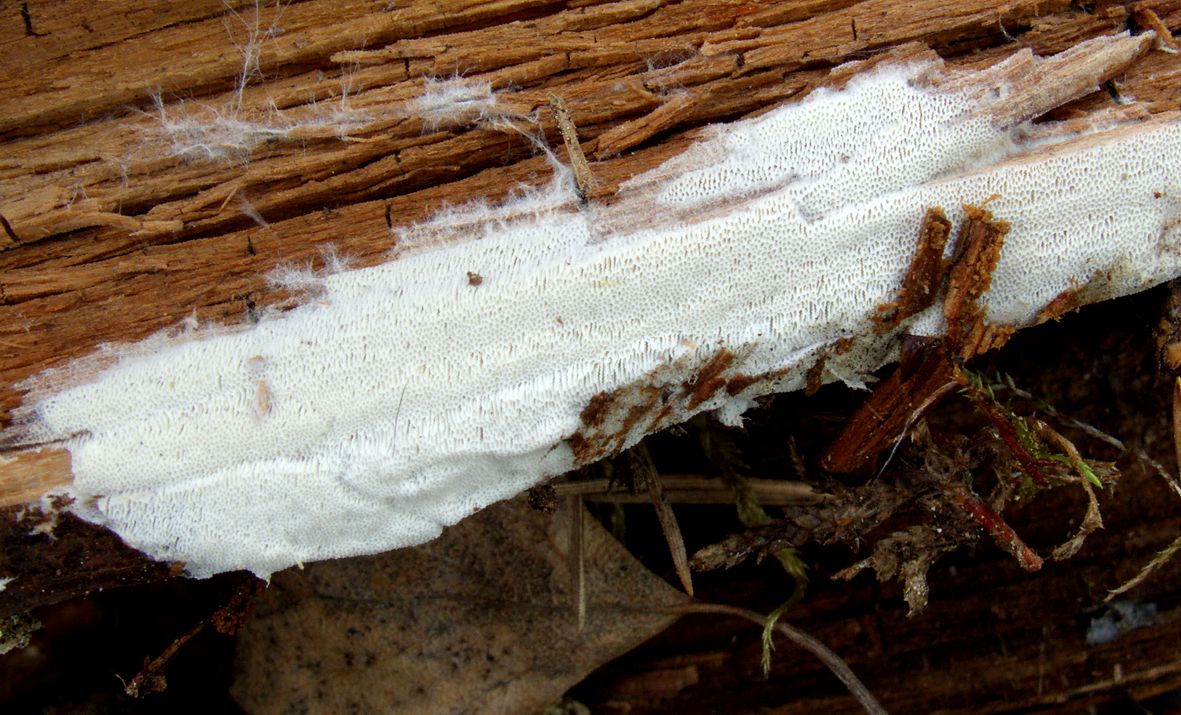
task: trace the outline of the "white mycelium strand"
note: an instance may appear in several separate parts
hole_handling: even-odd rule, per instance
[[[1181,274],[1181,165],[1181,123],[1160,120],[1024,147],[1022,129],[989,120],[982,91],[934,89],[922,80],[930,65],[882,66],[855,78],[842,90],[818,91],[802,102],[714,132],[684,155],[627,184],[614,204],[579,211],[573,190],[562,188],[495,211],[481,208],[407,231],[407,241],[434,244],[441,232],[454,239],[378,266],[327,276],[316,300],[245,330],[215,334],[128,355],[93,380],[31,403],[16,442],[64,440],[72,455],[78,510],[156,558],[182,560],[197,577],[244,567],[263,575],[299,562],[382,551],[423,542],[472,512],[592,458],[575,448],[613,434],[598,452],[632,444],[647,431],[710,409],[732,423],[757,395],[801,388],[806,370],[839,338],[853,337],[853,349],[827,359],[825,378],[857,382],[892,357],[897,335],[872,333],[874,308],[893,299],[908,266],[925,209],[939,205],[958,224],[964,203],[982,203],[1012,226],[985,301],[990,322],[1025,326],[1060,293],[1088,282],[1089,300],[1131,293]],[[740,388],[689,396],[684,390],[713,359],[725,377],[750,376]],[[597,394],[614,390],[620,410],[603,412],[593,435],[585,421]],[[944,328],[936,307],[898,329],[937,335]],[[660,408],[640,422],[627,418],[629,404]]]

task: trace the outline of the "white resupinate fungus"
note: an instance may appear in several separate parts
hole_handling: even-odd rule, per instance
[[[913,254],[920,221],[928,208],[939,205],[958,224],[964,203],[982,203],[1012,226],[984,302],[990,322],[1025,327],[1058,295],[1087,283],[1090,301],[1136,292],[1181,273],[1181,123],[1159,119],[1090,133],[1053,136],[999,110],[1015,102],[1001,72],[951,83],[937,62],[875,67],[852,78],[843,89],[818,90],[799,103],[717,129],[683,155],[625,185],[613,203],[580,210],[573,188],[564,187],[530,200],[406,229],[406,240],[432,244],[382,265],[326,276],[318,299],[252,326],[131,351],[86,383],[35,390],[8,441],[10,445],[62,442],[72,454],[75,509],[157,559],[181,560],[196,577],[245,567],[263,576],[298,562],[382,551],[424,542],[473,512],[596,456],[633,444],[646,433],[708,409],[733,424],[757,395],[802,388],[806,372],[838,339],[852,339],[852,349],[828,356],[823,377],[857,384],[895,355],[900,331],[938,336],[945,327],[937,306],[884,335],[873,332],[875,307],[893,300]],[[710,377],[732,378],[729,389],[688,390],[710,365]],[[1108,48],[1142,38],[1103,39]],[[441,230],[454,238],[437,246]]]

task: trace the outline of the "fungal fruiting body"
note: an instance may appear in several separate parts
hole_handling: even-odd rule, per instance
[[[857,383],[894,356],[901,331],[938,336],[945,328],[938,306],[921,312],[889,331],[874,331],[877,307],[896,299],[926,211],[939,206],[957,227],[968,203],[982,203],[1012,226],[982,304],[991,323],[1026,327],[1058,296],[1085,284],[1089,301],[1131,293],[1181,274],[1181,124],[1171,117],[1069,135],[1031,129],[1023,122],[1050,106],[1011,116],[1012,91],[997,68],[951,80],[937,62],[872,67],[837,90],[817,90],[800,103],[714,130],[685,154],[625,184],[614,202],[581,210],[574,189],[564,185],[497,208],[454,212],[406,231],[401,244],[425,244],[383,265],[326,276],[317,300],[244,329],[198,335],[157,348],[131,350],[86,382],[34,390],[7,441],[11,445],[61,442],[73,456],[75,509],[157,559],[181,560],[196,577],[244,567],[262,575],[305,561],[377,552],[427,541],[472,512],[704,410],[734,424],[756,395],[799,389],[822,355],[824,379]],[[1142,49],[1145,38],[1117,37],[1086,51]]]

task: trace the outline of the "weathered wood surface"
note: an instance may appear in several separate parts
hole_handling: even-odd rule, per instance
[[[605,201],[619,182],[679,152],[704,123],[732,119],[787,101],[823,81],[831,66],[922,42],[955,64],[984,66],[1025,47],[1047,56],[1089,38],[1153,24],[1149,9],[1171,30],[1181,29],[1181,0],[1077,4],[1062,0],[987,0],[732,2],[625,0],[618,2],[339,2],[312,0],[256,9],[254,4],[128,2],[120,8],[65,0],[7,4],[0,29],[0,217],[0,425],[20,400],[19,381],[112,341],[136,340],[188,317],[233,324],[286,297],[265,279],[277,265],[319,264],[328,245],[362,265],[380,262],[394,241],[389,229],[424,218],[445,204],[505,196],[519,183],[540,184],[549,178],[547,162],[519,132],[472,123],[437,129],[406,109],[428,78],[459,76],[490,82],[503,106],[521,118],[536,117],[551,147],[561,142],[545,103],[550,92],[563,97],[593,165],[596,197]],[[0,594],[0,613],[13,613],[101,587],[164,576],[167,566],[146,564],[72,520],[55,542],[14,522],[9,508],[0,535],[0,574],[20,576]],[[328,116],[337,110],[354,119],[343,132],[315,122],[243,153],[216,160],[171,156],[155,103],[161,97],[170,119],[185,111],[258,122]],[[1107,87],[1055,113],[1060,119],[1116,108],[1120,97],[1134,98],[1147,113],[1177,108],[1181,58],[1150,51]],[[1123,675],[1093,665],[1093,689],[1108,693],[1141,682],[1159,690],[1177,681],[1175,626],[1143,630],[1139,652],[1125,643],[1113,657]],[[1126,534],[1127,548],[1103,553],[1124,578],[1159,547],[1177,518],[1162,505]],[[1078,679],[1047,679],[1044,669],[1002,651],[971,662],[972,673],[1014,673],[1043,689],[1035,702],[1051,703],[1083,691]],[[839,650],[869,633],[842,603],[874,622],[874,587],[862,584],[838,590],[835,624],[818,634]],[[904,710],[921,709],[922,697],[960,686],[941,669],[929,678],[907,668],[907,677],[881,675],[878,686],[898,687]],[[244,51],[256,26],[260,62],[239,95]],[[1029,590],[1058,587],[1020,577],[1020,608],[1038,609]],[[1009,564],[998,560],[979,577],[1018,584]],[[24,483],[4,486],[23,500],[41,487]],[[869,682],[881,663],[852,659]],[[1169,602],[1163,623],[1177,623],[1176,603]],[[1014,651],[1028,655],[1040,647],[1030,639]],[[951,619],[962,602],[950,599]]]
[[[20,401],[15,382],[108,342],[138,339],[193,314],[202,320],[237,322],[281,297],[267,287],[266,274],[278,265],[317,262],[328,244],[362,264],[379,262],[393,242],[388,228],[420,219],[447,203],[502,196],[518,184],[543,182],[549,169],[527,140],[514,132],[473,125],[432,132],[405,105],[422,93],[423,78],[459,76],[489,81],[507,107],[538,117],[552,147],[559,139],[545,107],[548,92],[562,95],[574,119],[604,196],[622,180],[678,152],[702,123],[734,118],[781,102],[821,80],[829,67],[912,41],[923,42],[957,62],[983,65],[1027,46],[1043,56],[1130,25],[1136,8],[1154,8],[1165,24],[1181,22],[1181,2],[1109,3],[1090,13],[1063,2],[1014,2],[678,3],[649,1],[594,4],[534,2],[398,4],[387,11],[372,3],[302,2],[259,12],[260,64],[238,102],[234,87],[243,69],[242,48],[255,24],[253,6],[239,6],[235,17],[218,3],[190,3],[166,12],[138,2],[114,14],[80,3],[28,4],[32,35],[13,10],[0,56],[4,109],[0,113],[0,211],[10,227],[0,238],[0,409],[9,410]],[[293,120],[338,103],[346,91],[348,110],[371,119],[340,135],[326,127],[260,145],[248,155],[213,161],[169,157],[153,98],[162,96],[172,117],[184,107],[209,121],[215,111],[264,124],[275,107]],[[1177,57],[1156,51],[1142,58],[1112,86],[1152,112],[1174,107]],[[1111,94],[1095,93],[1065,114],[1114,107]],[[259,226],[243,210],[248,204],[270,227]]]

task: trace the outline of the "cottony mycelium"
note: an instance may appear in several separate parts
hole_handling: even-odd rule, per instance
[[[957,226],[967,204],[989,201],[988,210],[1011,226],[983,306],[990,322],[1018,328],[1032,324],[1056,297],[1086,284],[1089,301],[1137,292],[1181,273],[1181,123],[1171,117],[1061,131],[1028,121],[1083,92],[1150,46],[1152,36],[1101,38],[1045,61],[1023,52],[988,70],[956,74],[935,61],[870,66],[838,88],[816,90],[801,101],[742,122],[715,127],[684,154],[626,183],[612,202],[582,208],[566,178],[501,206],[458,209],[404,230],[400,245],[421,245],[382,265],[323,276],[315,300],[242,329],[204,332],[115,350],[115,363],[87,375],[83,366],[37,379],[5,446],[56,443],[70,450],[76,511],[156,558],[182,561],[196,577],[244,567],[264,576],[298,562],[370,553],[421,543],[474,511],[705,410],[733,424],[759,395],[799,389],[822,354],[824,379],[857,384],[896,355],[900,332],[939,335],[945,326],[937,305],[884,332],[873,329],[877,307],[894,299],[913,255],[920,223],[927,209],[940,206]],[[460,113],[487,114],[496,97],[464,95]],[[429,120],[439,124],[445,110],[433,95]]]

